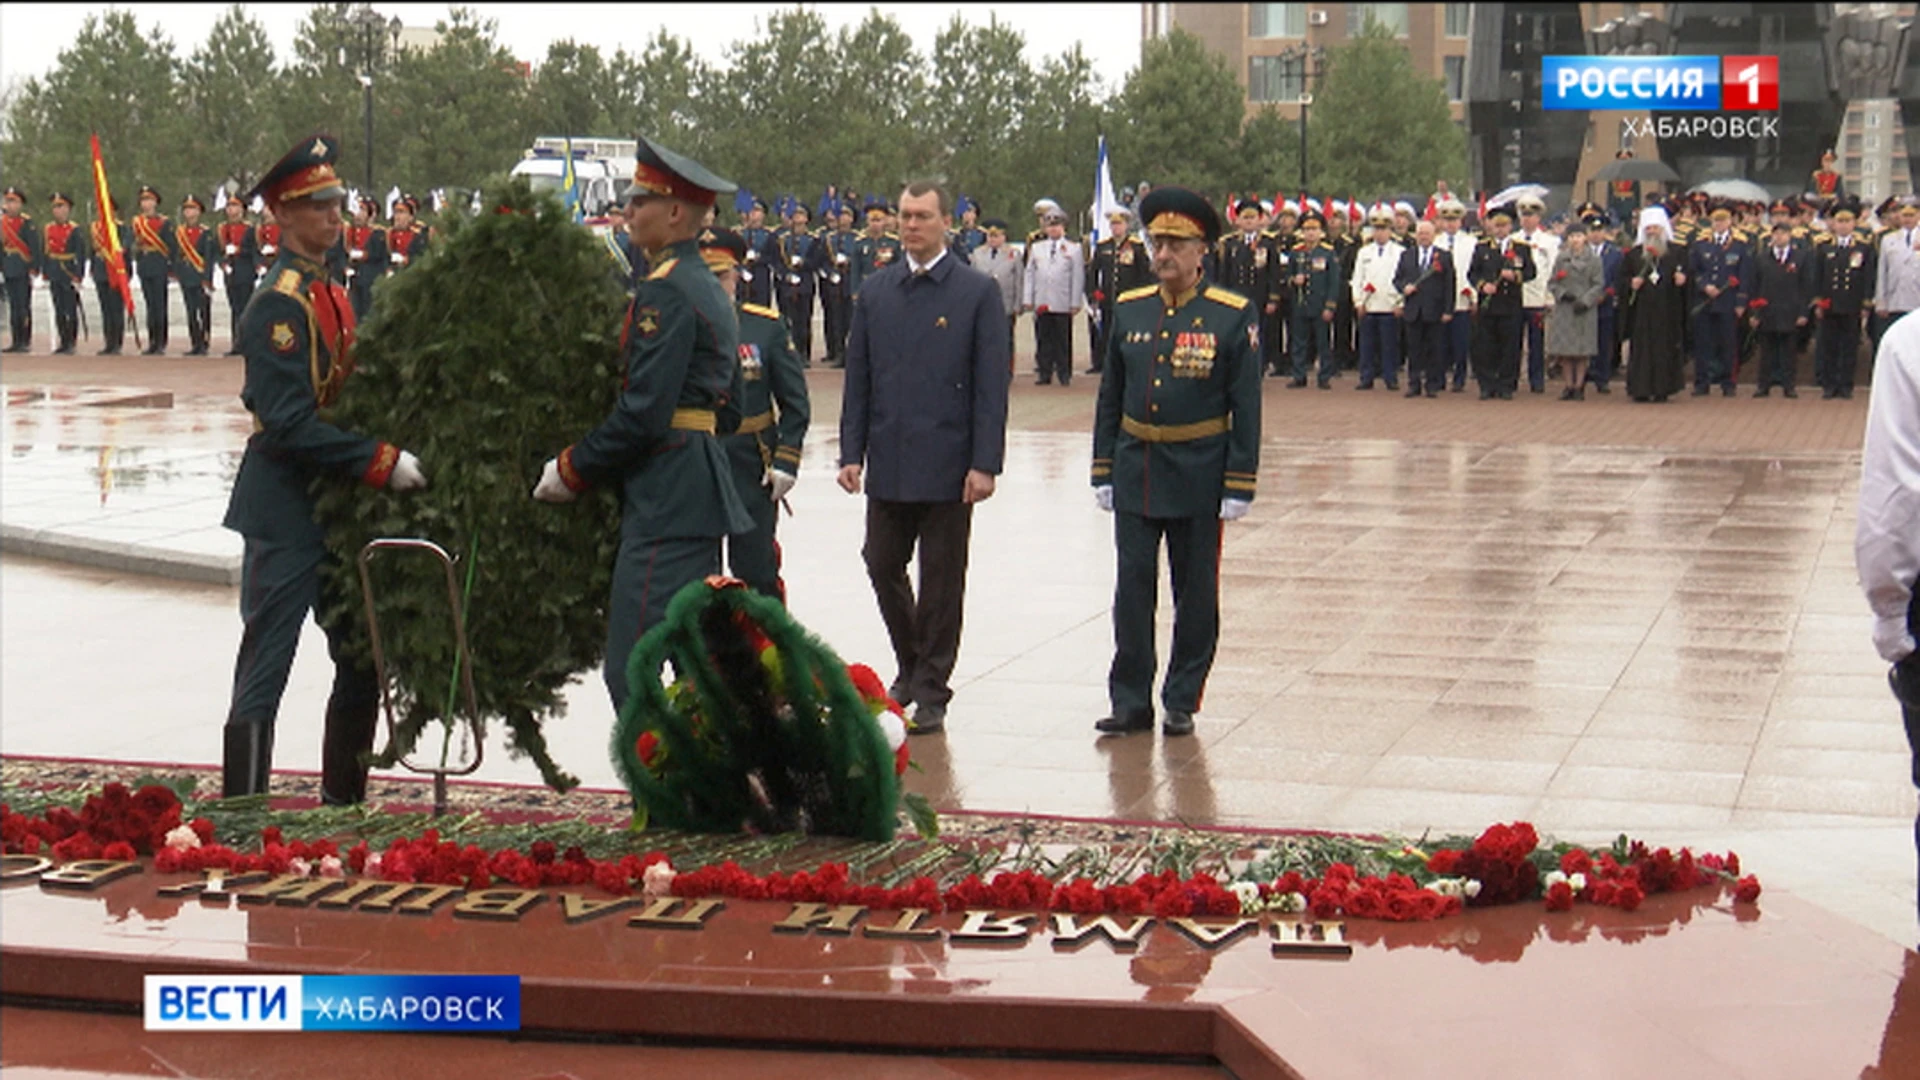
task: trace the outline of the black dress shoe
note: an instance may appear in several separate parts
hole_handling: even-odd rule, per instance
[[[1707,396],[1710,394],[1710,388],[1706,386],[1695,386],[1691,392],[1691,395],[1696,397]]]
[[[1783,397],[1792,399],[1793,398],[1797,398],[1797,391],[1794,387],[1788,386],[1783,389]]]
[[[1194,720],[1192,714],[1185,711],[1169,710],[1162,721],[1161,730],[1163,735],[1173,737],[1193,735],[1194,727]]]
[[[1830,387],[1822,390],[1822,400],[1833,400],[1838,396],[1836,391]]]
[[[1544,384],[1538,385],[1530,385],[1530,392],[1537,394],[1544,394],[1546,389]]]
[[[1042,386],[1051,385],[1051,379],[1037,379],[1033,385]]]
[[[1423,395],[1427,398],[1437,398],[1439,395],[1438,391],[1434,389],[1427,389]]]
[[[908,733],[912,735],[938,734],[943,732],[946,709],[944,705],[922,704],[915,709],[907,725]]]
[[[1837,393],[1839,398],[1845,400],[1851,400],[1853,396],[1853,387],[1841,388]]]
[[[1724,397],[1735,397],[1737,391],[1735,385],[1731,383],[1722,384],[1722,392]]]
[[[1770,396],[1771,391],[1771,387],[1764,387],[1756,389],[1752,395],[1753,398],[1765,398]]]
[[[1451,392],[1458,393],[1464,392],[1465,388],[1465,384],[1455,384],[1451,386]]]
[[[1594,388],[1596,392],[1605,395],[1611,393],[1610,387],[1605,384],[1594,384]]]
[[[1295,377],[1288,383],[1289,387],[1294,389],[1305,388],[1308,384],[1307,378],[1303,377]]]
[[[1423,396],[1423,392],[1419,386],[1413,386],[1403,395],[1408,398],[1417,398]]]
[[[1330,380],[1325,380],[1317,382],[1318,389],[1323,390],[1331,390],[1332,384]]]
[[[116,347],[114,348],[103,348],[96,353],[97,356],[115,356],[120,355],[120,349]]]
[[[1479,400],[1484,401],[1492,399],[1495,395],[1489,388],[1482,387],[1479,392]]]
[[[1360,390],[1370,390],[1374,387],[1372,382],[1361,382],[1356,385],[1355,389]]]
[[[1127,714],[1118,714],[1097,720],[1094,728],[1101,734],[1128,734],[1151,731],[1155,721],[1151,709]]]

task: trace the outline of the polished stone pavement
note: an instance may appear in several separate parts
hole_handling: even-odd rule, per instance
[[[947,736],[916,741],[914,785],[948,808],[1282,827],[1461,832],[1520,817],[1571,840],[1604,841],[1624,829],[1657,842],[1736,849],[1768,881],[1909,945],[1914,933],[1913,795],[1907,753],[1852,569],[1853,509],[1863,402],[1704,400],[1636,408],[1619,395],[1584,403],[1415,401],[1375,394],[1268,391],[1261,492],[1252,515],[1224,532],[1222,645],[1195,738],[1094,740],[1110,655],[1111,525],[1087,495],[1087,429],[1096,379],[1035,388],[1017,379],[1006,475],[976,517],[966,628]],[[239,629],[232,588],[8,555],[0,569],[0,752],[211,764]],[[235,361],[137,363],[75,362],[68,382],[175,391],[173,408],[99,406],[34,392],[59,380],[62,364],[30,357],[8,368],[0,524],[130,549],[174,545],[188,554],[239,550],[216,526],[247,421],[234,405]],[[862,504],[831,485],[837,376],[813,374],[819,416],[782,534],[794,612],[844,654],[890,673],[888,650],[858,556]],[[314,769],[327,673],[323,641],[309,626],[281,718],[277,767]],[[577,685],[551,734],[556,756],[593,786],[614,786],[605,748],[611,713],[596,675]],[[480,777],[534,783],[534,770],[494,746]]]

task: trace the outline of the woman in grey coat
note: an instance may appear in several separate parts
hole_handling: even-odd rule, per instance
[[[1561,366],[1567,384],[1560,400],[1583,400],[1587,366],[1598,347],[1598,316],[1595,308],[1605,294],[1606,282],[1600,257],[1587,243],[1586,226],[1576,217],[1568,226],[1564,242],[1554,264],[1549,286],[1554,308],[1546,326],[1546,353]]]

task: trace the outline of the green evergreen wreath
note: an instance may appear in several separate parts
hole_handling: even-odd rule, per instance
[[[863,666],[850,669],[828,646],[802,628],[778,601],[754,593],[732,580],[689,583],[671,601],[663,621],[638,640],[626,665],[631,694],[618,720],[611,747],[614,762],[644,822],[684,831],[761,834],[799,832],[888,841],[896,835],[901,802],[898,773],[905,766],[905,747],[894,751],[876,716],[890,706],[876,676]],[[925,800],[909,796],[905,806],[923,835],[935,831]],[[661,674],[670,663],[679,677],[667,684]]]
[[[414,537],[435,541],[458,560],[477,703],[482,718],[504,718],[510,726],[509,752],[532,758],[548,786],[564,791],[579,783],[550,759],[541,724],[565,708],[559,692],[575,674],[598,666],[604,649],[607,602],[619,532],[617,496],[598,489],[565,506],[537,503],[529,497],[546,459],[608,415],[618,391],[621,296],[602,244],[549,197],[536,197],[523,179],[488,189],[481,215],[447,219],[444,237],[424,259],[381,282],[354,349],[356,368],[327,417],[334,423],[393,443],[416,454],[431,482],[425,491],[396,495],[334,480],[318,483],[318,513],[339,572],[328,577],[322,604],[328,616],[354,628],[349,649],[358,658],[370,657],[356,563],[363,546],[375,538]],[[437,560],[413,553],[381,553],[370,564],[386,664],[400,721],[393,739],[371,759],[384,768],[411,752],[428,722],[451,723],[457,711],[456,645],[444,570]]]

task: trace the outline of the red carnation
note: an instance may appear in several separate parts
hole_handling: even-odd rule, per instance
[[[1567,911],[1572,908],[1574,900],[1574,893],[1569,883],[1561,880],[1548,888],[1545,898],[1545,904],[1548,911]]]
[[[125,841],[117,841],[106,845],[101,849],[100,858],[116,861],[130,861],[137,857],[134,847]],[[1757,896],[1757,883],[1754,890]]]
[[[1430,872],[1442,876],[1448,876],[1454,873],[1461,856],[1459,851],[1451,849],[1443,849],[1432,854],[1427,861],[1427,867]]]
[[[1593,867],[1593,862],[1589,853],[1585,849],[1575,848],[1564,853],[1559,862],[1559,869],[1564,873],[1571,875],[1576,873],[1583,874],[1591,874]]]
[[[1621,884],[1615,892],[1613,902],[1615,906],[1624,911],[1632,911],[1637,909],[1644,898],[1644,893],[1637,884]]]
[[[1749,875],[1742,878],[1737,882],[1734,894],[1735,901],[1741,903],[1754,903],[1758,898],[1761,892],[1761,887],[1756,876]]]
[[[654,765],[659,745],[659,738],[652,730],[641,732],[636,741],[636,753],[644,767],[651,769]]]

